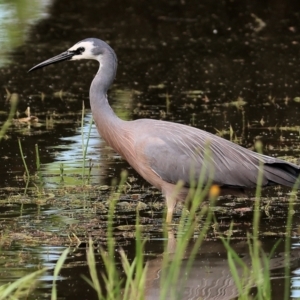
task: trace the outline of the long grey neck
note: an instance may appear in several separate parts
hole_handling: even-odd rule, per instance
[[[117,117],[110,106],[108,102],[106,93],[108,89],[111,85],[115,77],[117,66],[117,61],[116,56],[112,49],[107,48],[103,52],[100,59],[100,66],[98,71],[92,82],[90,89],[90,101],[93,117],[96,124],[98,130],[103,139],[113,148],[118,152],[120,152],[118,142],[118,137],[121,132],[122,128],[121,123],[125,122]]]

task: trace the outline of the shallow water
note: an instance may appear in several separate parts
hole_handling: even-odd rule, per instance
[[[159,262],[163,247],[161,227],[163,216],[163,197],[142,179],[101,139],[93,125],[89,145],[85,173],[92,172],[87,187],[82,187],[82,156],[81,123],[82,100],[85,104],[84,132],[88,132],[90,117],[88,98],[89,85],[97,69],[97,63],[88,61],[62,63],[28,74],[27,70],[38,63],[65,50],[81,39],[93,36],[107,40],[118,55],[119,67],[116,81],[109,94],[111,104],[120,117],[127,120],[148,117],[191,125],[223,136],[251,149],[255,140],[261,139],[264,145],[264,153],[297,161],[299,154],[299,114],[300,110],[299,65],[299,30],[298,13],[300,8],[297,1],[263,4],[257,0],[250,3],[196,1],[182,2],[141,3],[137,1],[102,1],[96,5],[93,1],[55,1],[39,14],[41,20],[33,24],[29,18],[24,23],[28,24],[26,38],[20,33],[18,43],[11,44],[9,51],[4,53],[0,76],[2,99],[1,123],[5,121],[10,107],[8,92],[19,94],[18,110],[22,118],[27,107],[31,107],[31,114],[40,118],[37,124],[12,124],[0,146],[2,162],[1,201],[2,259],[1,282],[7,282],[21,277],[42,265],[53,267],[60,253],[69,245],[73,250],[62,272],[58,288],[60,299],[92,299],[96,295],[79,275],[88,273],[85,254],[87,237],[91,235],[98,244],[105,245],[108,195],[113,177],[118,179],[123,168],[129,171],[128,187],[121,198],[116,215],[115,233],[119,246],[123,247],[130,258],[134,258],[134,240],[131,226],[135,221],[137,200],[141,206],[141,221],[145,228],[143,237],[148,239],[145,251],[152,254],[148,261],[155,276],[160,267]],[[232,287],[224,252],[217,237],[211,231],[197,257],[186,293],[191,298],[208,297],[220,291],[220,299],[226,299],[225,290],[230,292],[228,299],[236,297],[237,293]],[[288,205],[287,201],[289,189],[275,188],[264,191],[264,203],[269,208],[261,217],[261,241],[268,252],[278,239],[284,236]],[[233,237],[242,256],[244,250],[239,243],[245,243],[246,232],[251,230],[252,213],[251,209],[253,201],[228,197],[220,200],[217,205],[216,212],[222,233],[227,231],[232,220],[236,227]],[[292,227],[294,242],[291,287],[291,298],[299,294],[297,268],[299,263],[297,254],[299,233],[298,224],[299,217],[297,201]],[[273,299],[282,299],[283,283],[283,262],[279,258],[274,264]],[[33,297],[37,299],[48,299],[53,277],[51,269],[43,278],[40,287]],[[217,275],[219,286],[214,290],[207,282],[205,288],[196,280],[203,277],[202,269],[210,266],[213,284],[217,281],[212,275]],[[30,174],[33,175],[27,186],[17,140],[19,136]],[[149,299],[157,299],[158,281],[149,276]],[[37,172],[35,144],[38,144],[41,168]],[[84,242],[80,245],[69,237],[73,233]],[[181,214],[178,209],[175,224]],[[220,269],[225,276],[220,278]]]

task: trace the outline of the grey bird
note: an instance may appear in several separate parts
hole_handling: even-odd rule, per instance
[[[117,58],[113,49],[105,42],[96,38],[88,38],[77,43],[66,51],[31,68],[28,72],[56,63],[67,60],[93,59],[98,61],[100,65],[99,69],[91,84],[90,91],[90,102],[93,117],[98,130],[103,139],[133,167],[144,179],[157,188],[165,195],[167,208],[167,222],[171,222],[175,205],[179,200],[185,201],[190,187],[195,185],[201,176],[203,185],[210,183],[220,186],[220,195],[231,194],[237,194],[247,189],[252,189],[256,187],[260,163],[263,167],[262,186],[282,185],[292,187],[295,183],[300,173],[299,166],[285,161],[251,151],[220,137],[196,128],[171,122],[149,119],[140,119],[132,121],[124,121],[117,117],[108,103],[107,91],[112,84],[116,74],[117,66]],[[175,187],[178,182],[182,182],[182,188],[177,193]]]

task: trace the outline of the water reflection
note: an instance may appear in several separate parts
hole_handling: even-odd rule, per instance
[[[8,56],[4,55],[3,54],[10,52],[16,48],[24,43],[27,37],[28,31],[30,29],[30,25],[33,25],[36,21],[48,16],[46,9],[52,1],[50,0],[24,0],[20,1],[14,0],[2,0],[0,4],[0,44],[2,55],[1,54],[0,61],[0,67],[2,67],[9,62]]]
[[[294,276],[292,276],[291,281],[291,298],[295,299],[299,299],[300,297],[300,282],[299,269],[296,269],[294,272]]]
[[[89,111],[83,119],[83,128],[78,127],[73,135],[60,138],[60,144],[49,149],[53,154],[54,161],[50,163],[42,165],[42,171],[44,178],[46,188],[52,188],[59,183],[63,183],[69,185],[75,185],[85,183],[102,185],[108,182],[107,178],[111,178],[115,176],[115,172],[111,173],[110,169],[113,169],[117,162],[122,160],[120,156],[107,146],[101,137],[100,137],[95,124],[89,125],[92,121],[92,115]],[[110,95],[114,102],[113,107],[117,115],[124,120],[129,120],[133,99],[131,91],[125,89],[123,90],[117,89]],[[85,150],[86,154],[85,163],[83,163],[83,159]]]
[[[1,194],[1,225],[8,244],[2,244],[2,282],[22,276],[31,270],[25,266],[53,265],[63,247],[55,248],[55,245],[67,245],[65,238],[74,232],[84,240],[90,233],[96,241],[105,238],[105,217],[107,206],[99,190],[80,195],[65,188],[44,199],[42,195],[53,192],[50,188],[60,185],[59,167],[63,162],[67,171],[78,175],[65,177],[66,185],[76,185],[81,175],[81,160],[80,111],[82,99],[88,105],[88,88],[97,67],[91,62],[69,63],[59,67],[54,66],[38,74],[26,75],[26,71],[38,62],[64,50],[80,39],[93,36],[109,41],[116,50],[120,62],[117,80],[109,96],[110,101],[118,103],[117,91],[128,91],[114,109],[122,119],[133,119],[145,117],[170,120],[195,126],[221,135],[250,148],[257,137],[263,139],[266,154],[291,158],[298,157],[299,151],[299,34],[299,1],[239,1],[163,1],[154,3],[150,1],[80,1],[74,0],[54,1],[47,15],[46,10],[38,15],[48,18],[32,27],[28,42],[13,53],[4,53],[24,41],[26,29],[41,9],[47,7],[48,1],[2,1],[0,5],[1,23],[1,66],[13,56],[14,64],[0,71],[0,83],[10,91],[20,93],[19,111],[24,111],[29,103],[41,121],[42,127],[12,127],[5,142],[1,144],[2,167],[0,184],[8,189]],[[226,263],[226,255],[216,242],[205,242],[192,268],[192,277],[187,277],[186,295],[226,295],[226,286],[230,295],[236,295]],[[88,155],[94,165],[91,182],[95,184],[110,183],[112,177],[118,177],[122,167],[130,170],[127,164],[106,147],[93,128]],[[83,286],[82,274],[87,274],[85,250],[76,249],[68,261],[62,273],[63,280],[59,288],[60,299],[93,299],[95,293],[87,286]],[[158,257],[149,261],[148,296],[154,298],[159,291],[160,261],[163,241],[155,238],[160,235],[162,215],[153,205],[141,212],[144,222],[152,229],[145,234],[151,240],[144,251],[150,251]],[[286,191],[281,189],[265,191],[274,198],[270,216],[262,217],[262,232],[274,235],[267,240],[262,237],[262,242],[271,245],[285,232],[286,210]],[[24,195],[16,186],[24,187],[23,169],[16,140],[20,135],[31,174],[36,174],[34,144],[39,144],[44,177],[39,193]],[[227,199],[220,221],[225,226],[233,220],[238,224],[237,239],[244,240],[246,232],[251,230],[251,212],[234,213],[234,209],[240,206],[248,208],[251,204],[244,205],[243,200]],[[131,195],[127,193],[119,207],[129,206],[130,211],[121,210],[115,213],[118,224],[134,224],[136,202],[128,206]],[[133,256],[132,232],[116,230],[116,237],[129,256]],[[149,202],[163,207],[163,198],[152,190],[148,194]],[[134,197],[143,197],[145,181],[133,186]],[[45,294],[49,293],[51,286],[51,271],[44,280]],[[297,272],[292,282],[292,296],[297,296],[298,276]],[[29,254],[24,262],[21,251],[29,242],[32,246],[27,248]],[[57,115],[49,122],[43,117],[49,112]],[[273,267],[282,267],[282,252]],[[294,229],[299,221],[299,209],[296,208]],[[9,277],[9,266],[20,268]],[[258,27],[257,20],[262,20],[266,26]],[[273,289],[282,289],[282,285],[274,284]],[[50,247],[40,247],[41,242],[48,243]],[[281,291],[273,298],[282,299]],[[240,254],[247,258],[247,254],[242,248]],[[89,120],[88,114],[85,119],[85,129]],[[99,264],[97,269],[102,270],[104,265]]]
[[[103,142],[100,138],[95,125],[92,125],[90,132],[90,123],[92,120],[92,116],[90,112],[84,119],[84,125],[82,129],[78,128],[76,131],[75,135],[61,138],[61,144],[55,147],[51,147],[51,151],[55,150],[56,155],[53,162],[42,165],[42,173],[45,178],[45,188],[54,188],[57,184],[62,183],[69,185],[83,184],[81,183],[86,182],[93,184],[104,184],[101,181],[99,166],[99,159],[104,160],[100,158],[99,148],[103,148]],[[83,152],[88,150],[86,159],[84,164],[83,160]],[[105,166],[100,166],[101,172],[103,172],[102,167]],[[86,148],[87,142],[88,144],[88,148]]]
[[[228,300],[240,296],[229,266],[227,258],[227,252],[223,245],[220,241],[204,242],[199,251],[193,263],[189,272],[185,273],[188,260],[194,245],[194,241],[191,241],[183,259],[179,279],[175,286],[169,286],[167,299],[194,300],[201,299],[206,300]],[[146,291],[146,300],[152,300],[159,299],[162,291],[161,278],[163,261],[162,256],[161,256],[147,262]],[[272,284],[284,286],[284,278],[285,254],[283,249],[277,251],[270,260],[268,268],[271,273],[271,279],[277,281]],[[236,251],[245,264],[251,269],[251,258],[248,245],[245,241],[231,243],[232,248]],[[300,261],[300,247],[292,247],[290,266],[292,268],[299,265]],[[176,240],[173,233],[169,231],[167,250],[171,256],[176,251]],[[299,281],[296,276],[292,278],[292,289],[291,293],[292,297],[296,297],[299,293],[297,290]],[[283,299],[284,288],[278,293],[273,293],[272,299]],[[237,265],[237,271],[241,280],[245,276],[243,268]],[[271,247],[266,242],[263,247]],[[299,275],[296,270],[294,275]],[[266,253],[267,255],[271,248]]]

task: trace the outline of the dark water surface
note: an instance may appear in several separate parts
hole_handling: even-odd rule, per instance
[[[160,258],[163,248],[161,229],[163,205],[163,199],[159,193],[136,174],[98,135],[96,128],[92,127],[87,159],[91,161],[91,189],[82,189],[82,149],[81,122],[82,102],[85,103],[84,131],[87,135],[90,117],[88,93],[90,84],[98,66],[94,61],[67,62],[27,74],[28,69],[40,62],[62,52],[84,38],[95,37],[105,40],[115,49],[120,61],[116,81],[109,93],[110,102],[119,116],[127,120],[146,117],[188,124],[220,135],[251,149],[256,139],[262,140],[265,154],[298,162],[300,148],[300,1],[159,1],[87,1],[66,0],[51,2],[39,12],[40,21],[34,23],[29,19],[14,20],[20,27],[25,21],[27,28],[26,35],[20,35],[18,43],[10,44],[11,49],[3,53],[0,75],[2,107],[0,117],[1,123],[6,120],[10,107],[8,93],[17,93],[19,98],[18,109],[22,118],[27,107],[31,107],[31,114],[39,118],[39,122],[34,124],[13,123],[0,145],[0,155],[2,162],[0,187],[1,187],[0,224],[3,236],[0,280],[4,283],[19,278],[43,265],[53,267],[64,248],[72,244],[73,252],[68,258],[58,286],[59,299],[95,299],[95,292],[81,279],[81,274],[87,275],[85,244],[90,235],[100,244],[105,242],[107,199],[112,179],[118,178],[123,168],[129,171],[128,190],[121,198],[124,207],[116,217],[116,234],[118,245],[123,247],[130,258],[134,258],[134,237],[120,225],[134,224],[137,198],[145,208],[141,210],[142,223],[150,228],[143,235],[147,238],[146,251],[149,255],[148,299],[158,299]],[[197,257],[185,293],[185,299],[232,299],[237,295],[227,264],[226,253],[219,240],[210,233]],[[261,233],[263,246],[268,252],[285,231],[289,189],[275,188],[263,192],[269,211],[262,216]],[[251,200],[234,200],[230,197],[218,201],[217,217],[225,233],[233,219],[238,229],[233,236],[240,253],[244,254],[245,233],[251,230],[252,212],[244,209],[253,205]],[[291,298],[299,297],[299,205],[296,201],[293,228],[294,244],[292,258]],[[272,283],[274,299],[283,299],[283,248],[271,264],[275,279]],[[51,269],[42,280],[40,288],[31,299],[48,299],[53,277]],[[25,195],[24,169],[18,144],[20,138],[30,174],[35,175],[29,182]],[[42,170],[37,173],[35,144],[38,144]],[[76,234],[84,243],[76,248],[68,237]]]

